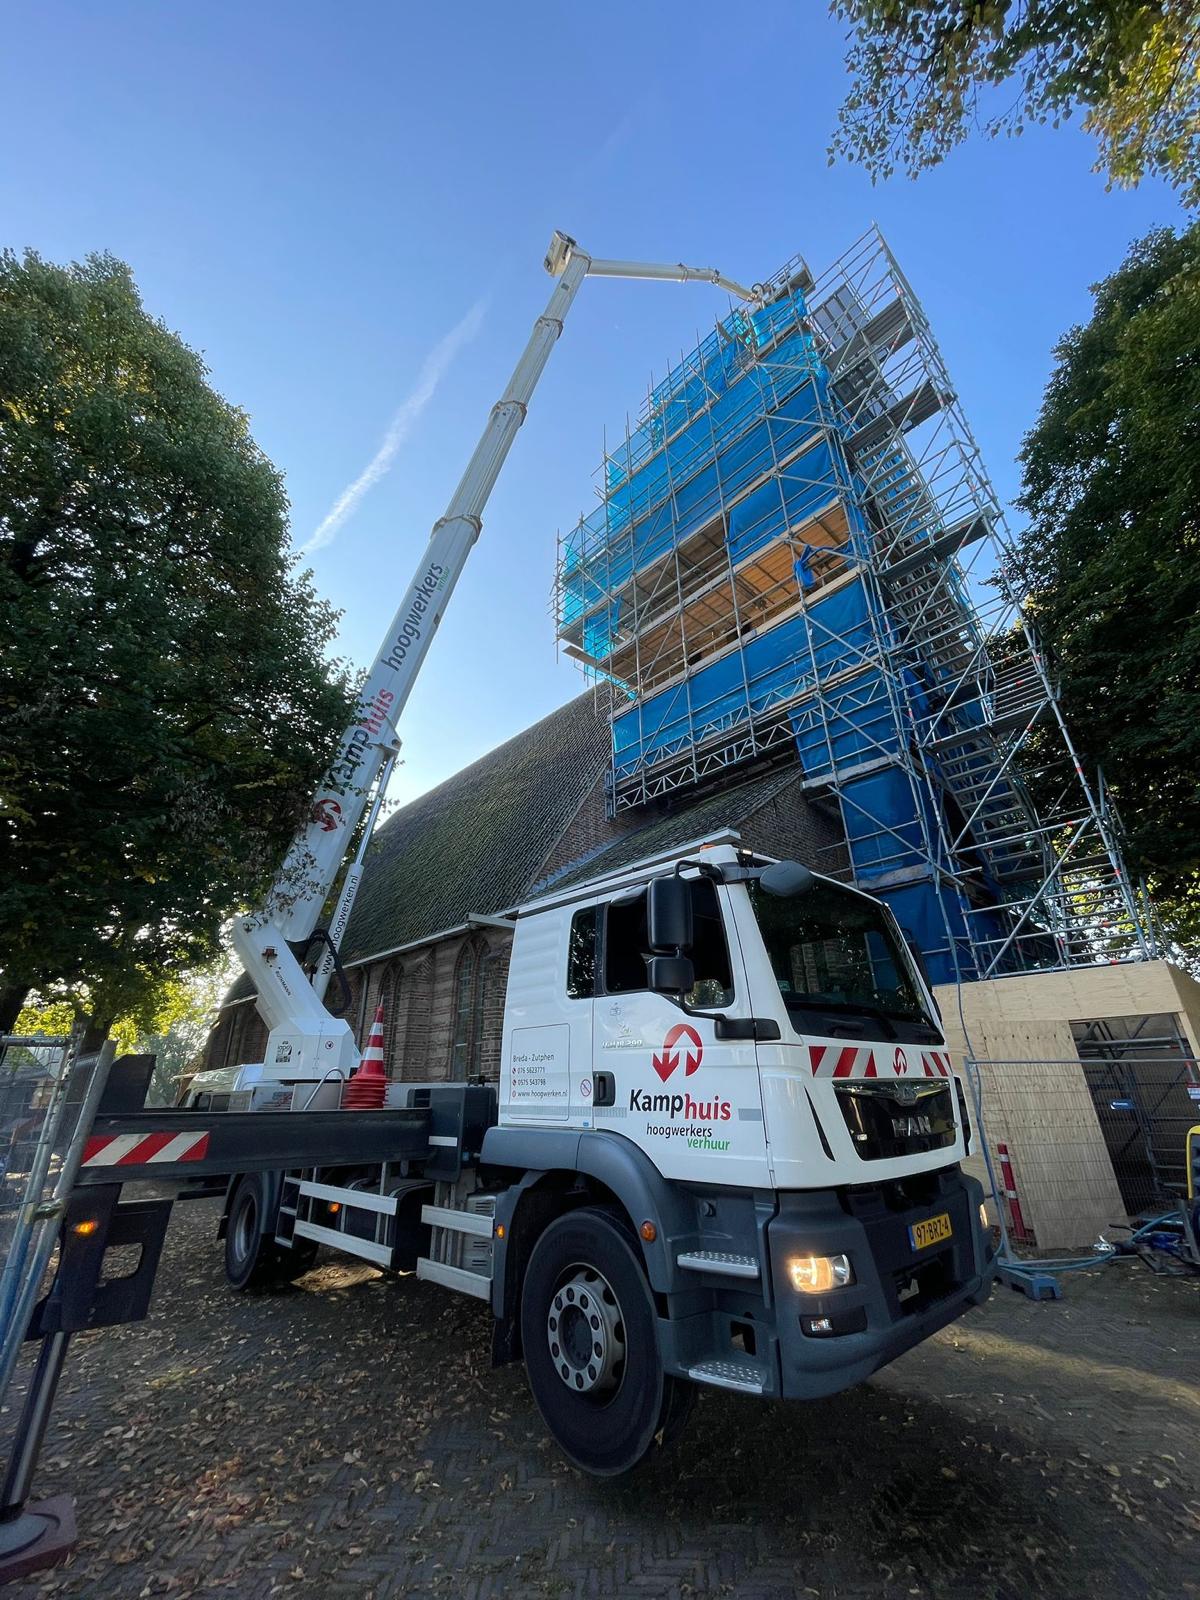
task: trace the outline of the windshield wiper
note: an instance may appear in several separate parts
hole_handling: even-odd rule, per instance
[[[897,1035],[893,1022],[886,1013],[879,1009],[865,1004],[807,999],[796,996],[784,995],[785,1004],[810,1012],[820,1013],[827,1012],[844,1015],[869,1017],[883,1024],[889,1038],[895,1039]]]
[[[888,1014],[876,1007],[860,1004],[854,1008],[882,1023],[887,1030],[888,1038],[895,1039],[899,1036],[893,1021]]]
[[[814,1013],[835,1013],[852,1017],[869,1018],[883,1025],[888,1039],[900,1039],[897,1022],[922,1032],[923,1037],[915,1042],[932,1043],[942,1041],[943,1035],[927,1016],[920,1014],[912,1016],[898,1013],[890,1013],[864,1002],[842,1002],[784,993],[783,998],[788,1007]]]
[[[936,1043],[940,1041],[942,1036],[937,1028],[925,1018],[913,1018],[910,1026],[923,1030],[923,1037],[918,1042]]]

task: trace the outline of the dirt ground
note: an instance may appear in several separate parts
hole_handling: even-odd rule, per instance
[[[850,1394],[810,1405],[766,1405],[751,1398],[706,1391],[683,1440],[626,1481],[599,1485],[566,1466],[544,1434],[518,1366],[491,1370],[487,1311],[446,1291],[326,1256],[299,1285],[259,1297],[234,1297],[223,1286],[213,1201],[177,1207],[149,1321],[76,1339],[43,1456],[36,1492],[76,1494],[81,1538],[72,1562],[6,1593],[111,1600],[150,1596],[453,1597],[518,1596],[928,1597],[934,1600],[1200,1596],[1200,1281],[1163,1280],[1128,1261],[1070,1280],[1063,1302],[1035,1304],[1009,1290]]]

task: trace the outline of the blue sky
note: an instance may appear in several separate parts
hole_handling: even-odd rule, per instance
[[[367,663],[551,284],[539,265],[551,230],[561,226],[596,255],[693,261],[753,282],[799,251],[819,270],[876,219],[922,298],[1003,498],[1016,493],[1015,451],[1036,413],[1057,336],[1088,312],[1087,285],[1116,266],[1132,238],[1181,214],[1165,188],[1106,194],[1088,139],[1072,128],[969,144],[915,184],[900,178],[880,187],[824,154],[845,84],[840,31],[820,4],[766,0],[741,11],[707,1],[421,7],[371,0],[350,3],[8,4],[0,85],[8,132],[0,162],[0,238],[60,261],[105,248],[130,261],[148,307],[205,354],[218,388],[249,412],[258,442],[287,476],[296,545],[305,544],[378,450],[402,404],[410,401],[391,466],[311,559],[319,588],[343,611],[342,650]],[[556,656],[548,609],[557,534],[593,505],[604,428],[615,436],[647,387],[727,303],[716,289],[594,281],[585,285],[488,511],[485,527],[401,726],[405,762],[392,794],[408,799],[579,691],[577,670]],[[429,354],[457,328],[456,350],[437,384],[430,384]]]

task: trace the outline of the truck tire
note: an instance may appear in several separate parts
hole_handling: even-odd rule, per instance
[[[664,1374],[657,1343],[655,1306],[634,1241],[613,1213],[585,1207],[554,1220],[540,1236],[531,1253],[522,1288],[520,1313],[524,1359],[533,1396],[548,1429],[567,1457],[580,1469],[595,1476],[614,1476],[631,1470],[649,1454],[661,1429],[677,1432],[688,1408],[687,1397],[676,1392],[684,1386]]]
[[[238,1179],[228,1209],[225,1239],[225,1275],[230,1287],[238,1291],[258,1290],[293,1281],[311,1267],[316,1255],[316,1246],[310,1240],[290,1249],[280,1249],[273,1240],[274,1220],[266,1218],[267,1184],[262,1174],[250,1174]]]

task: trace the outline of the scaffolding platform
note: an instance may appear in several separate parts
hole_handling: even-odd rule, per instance
[[[614,814],[657,805],[681,790],[717,784],[730,769],[762,758],[799,761],[807,792],[838,807],[853,881],[884,896],[924,949],[935,981],[1152,955],[1156,944],[1148,907],[1122,870],[1118,826],[1098,778],[1090,781],[1076,758],[1033,627],[1022,611],[1005,519],[922,308],[879,231],[872,229],[815,280],[797,257],[768,282],[764,306],[736,308],[650,391],[636,424],[601,464],[601,504],[561,540],[554,603],[560,645],[609,692],[613,753],[610,805]]]

